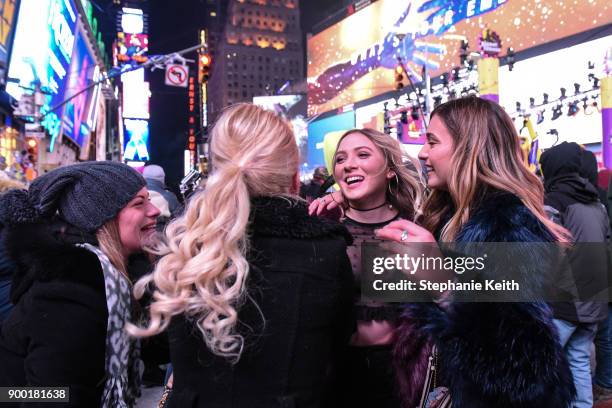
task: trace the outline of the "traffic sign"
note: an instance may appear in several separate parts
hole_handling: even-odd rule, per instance
[[[166,85],[180,87],[187,87],[188,81],[188,76],[189,70],[188,66],[184,65],[176,64],[171,64],[166,67],[165,82]]]

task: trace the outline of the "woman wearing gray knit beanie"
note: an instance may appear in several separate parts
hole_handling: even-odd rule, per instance
[[[110,162],[85,162],[56,169],[36,179],[28,190],[12,190],[0,196],[0,223],[4,225],[4,238],[9,256],[18,268],[12,280],[11,301],[16,305],[0,328],[0,385],[15,387],[27,386],[68,387],[66,402],[75,407],[132,407],[139,392],[139,383],[142,370],[137,343],[124,331],[124,324],[131,319],[131,283],[126,269],[127,258],[141,249],[152,239],[159,210],[150,203],[145,181],[140,174],[125,164]]]

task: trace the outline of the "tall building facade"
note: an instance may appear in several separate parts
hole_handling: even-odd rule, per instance
[[[288,82],[295,82],[304,78],[303,51],[298,0],[230,0],[227,11],[226,25],[214,56],[211,78],[208,89],[210,121],[226,106],[239,102],[250,102],[254,96],[274,95]]]

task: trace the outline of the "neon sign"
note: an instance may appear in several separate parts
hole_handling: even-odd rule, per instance
[[[69,137],[74,141],[82,148],[86,146],[89,141],[89,137],[93,124],[89,117],[91,108],[97,106],[96,96],[99,92],[99,86],[88,91],[80,94],[66,104],[63,120],[63,135]],[[97,67],[93,55],[88,46],[84,38],[84,32],[80,30],[76,43],[68,77],[66,87],[66,98],[74,95],[84,89],[92,83],[100,78],[99,67]]]
[[[24,92],[32,93],[37,86],[45,95],[45,102],[40,113],[47,113],[43,121],[43,125],[51,135],[50,151],[53,150],[54,141],[59,135],[61,119],[63,108],[50,111],[64,100],[68,69],[70,65],[76,32],[77,12],[72,0],[22,0],[9,67],[9,77],[15,81],[7,83],[6,91],[16,99],[20,99]]]
[[[129,160],[138,160],[145,161],[149,160],[148,144],[149,132],[148,121],[136,119],[124,119],[124,132],[125,136],[124,159]]]

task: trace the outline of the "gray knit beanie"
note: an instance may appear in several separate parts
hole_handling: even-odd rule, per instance
[[[109,220],[115,217],[146,184],[144,178],[135,170],[123,163],[105,161],[85,162],[55,169],[35,179],[28,190],[14,190],[0,196],[0,221],[6,224],[13,224],[23,222],[35,222],[41,219],[50,218],[57,213],[67,222],[88,232],[94,232]]]

